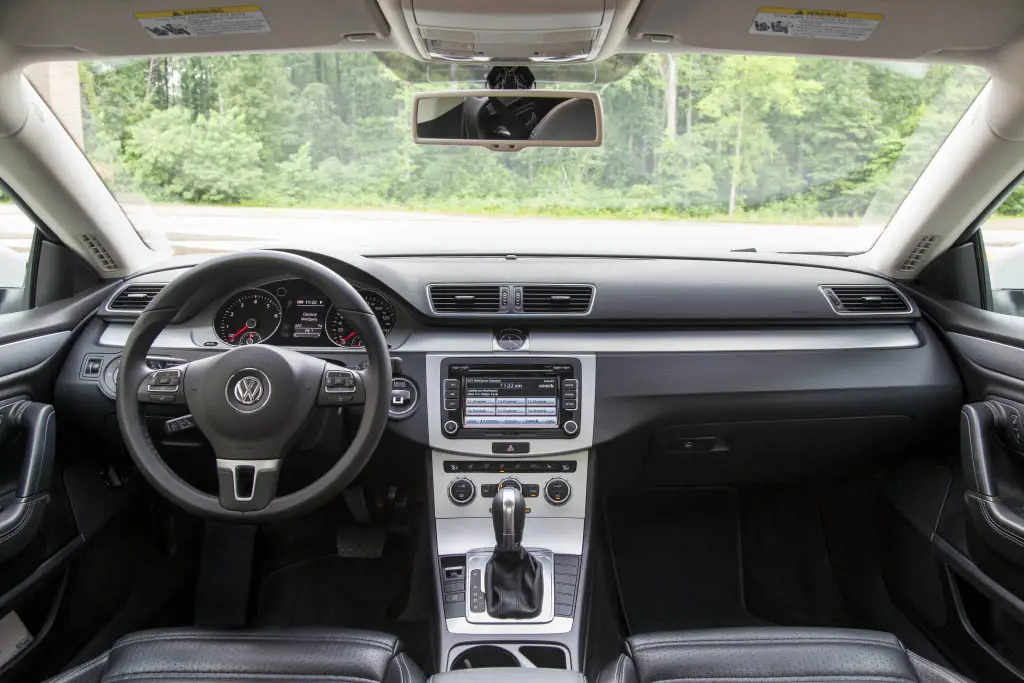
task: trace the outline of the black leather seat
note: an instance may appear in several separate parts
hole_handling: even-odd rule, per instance
[[[664,681],[711,680],[774,681],[788,680],[827,681],[834,683],[861,682],[869,680],[914,683],[969,683],[966,679],[907,650],[894,635],[876,632],[839,629],[741,628],[672,632],[633,637],[627,640],[624,654],[607,666],[600,675],[597,683],[658,683]]]
[[[296,683],[307,683],[313,680],[376,683],[423,683],[425,679],[421,670],[404,654],[400,641],[395,637],[367,631],[314,629],[297,630],[217,631],[193,629],[168,629],[141,632],[121,638],[107,653],[52,679],[48,683],[132,683],[146,681],[187,681],[191,683],[206,683],[210,681]]]

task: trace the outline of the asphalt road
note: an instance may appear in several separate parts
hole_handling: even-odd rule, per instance
[[[391,253],[431,250],[455,253],[468,250],[493,253],[536,253],[548,246],[552,252],[571,250],[591,253],[676,254],[751,248],[766,251],[863,251],[871,246],[878,230],[852,226],[838,227],[683,221],[626,221],[618,220],[513,218],[387,211],[317,210],[142,205],[125,207],[133,223],[151,243],[167,244],[179,253],[228,251],[283,242],[339,247]],[[14,206],[0,204],[0,244],[22,253],[28,250],[32,227]],[[993,231],[988,243],[991,254],[1024,241],[1024,226],[1006,224]]]

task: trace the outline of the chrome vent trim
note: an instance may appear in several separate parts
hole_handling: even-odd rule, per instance
[[[495,284],[433,284],[428,286],[428,297],[432,311],[436,314],[475,315],[498,314],[508,307],[508,288]]]
[[[558,285],[523,285],[522,290],[522,313],[530,315],[550,315],[554,314],[577,315],[585,315],[589,313],[592,307],[596,288],[592,285]]]
[[[434,283],[427,286],[427,296],[431,312],[439,316],[518,316],[527,317],[588,315],[592,310],[596,296],[596,286],[591,284],[547,283]]]
[[[908,273],[916,271],[923,261],[928,253],[938,240],[939,235],[926,235],[919,240],[910,253],[899,268],[900,272]]]
[[[109,300],[106,306],[107,312],[118,314],[140,314],[166,285],[162,284],[127,284],[116,292]]]
[[[850,316],[904,316],[914,312],[914,308],[910,301],[895,287],[888,285],[820,285],[819,289],[834,312],[839,315]]]
[[[109,252],[100,238],[93,234],[80,234],[79,238],[99,268],[105,272],[111,272],[120,270],[120,266],[116,260]]]

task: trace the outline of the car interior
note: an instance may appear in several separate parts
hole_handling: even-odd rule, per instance
[[[945,683],[1024,681],[1024,262],[1007,212],[1024,172],[1024,5],[1018,0],[823,0],[807,7],[765,7],[751,0],[529,0],[509,4],[458,0],[262,0],[259,5],[213,7],[190,0],[1,0],[0,5],[0,190],[0,244],[15,244],[17,281],[0,291],[0,680],[63,683],[151,681],[340,681],[365,683],[646,683],[767,681]],[[529,224],[532,193],[564,193],[632,157],[650,170],[677,160],[682,194],[703,187],[696,166],[718,175],[728,217],[751,210],[756,183],[785,182],[782,158],[805,143],[771,147],[769,117],[802,115],[804,105],[777,90],[794,58],[865,66],[875,88],[887,74],[969,73],[980,79],[908,176],[891,160],[890,213],[836,228],[870,234],[862,250],[747,247],[744,238],[770,226],[703,224],[704,236],[746,229],[725,249],[685,243],[692,230],[603,219]],[[234,55],[274,58],[294,75],[311,54],[322,82],[376,92],[402,113],[401,125],[351,134],[361,145],[337,153],[384,170],[332,175],[340,192],[413,167],[371,147],[390,134],[417,165],[456,159],[437,173],[474,188],[468,159],[536,179],[513,188],[521,211],[499,221],[458,192],[446,213],[416,222],[385,210],[340,212],[331,231],[303,234],[318,208],[298,203],[285,215],[232,195],[247,169],[219,157],[263,159],[278,141],[293,155],[267,182],[286,193],[310,147],[268,137],[252,147],[240,133],[214,149],[214,125],[257,125],[266,102],[233,119],[237,99],[208,97],[199,116],[160,110],[159,93],[198,98],[193,70],[213,65],[245,87],[263,75],[242,71]],[[674,71],[697,57],[721,68],[738,98],[670,103],[670,138],[694,116],[716,121],[723,166],[696,156],[644,156],[638,136],[665,128],[660,100],[653,125],[621,116],[623,92],[654,103],[636,73],[669,80],[676,94],[694,86]],[[168,208],[172,194],[153,195],[169,237],[151,232],[119,182],[154,180],[169,158],[209,184],[163,187],[199,207]],[[100,152],[117,115],[148,121],[122,149],[133,169]],[[201,209],[226,225],[244,207],[237,242],[188,230],[189,216]],[[862,117],[863,128],[833,127],[823,147],[839,153],[884,122]],[[658,199],[662,190],[623,187],[623,201]],[[786,235],[831,235],[829,226],[793,225]],[[929,125],[920,108],[907,107],[908,130]],[[398,97],[391,88],[413,71],[423,76]],[[548,74],[570,68],[585,76],[554,83]],[[887,149],[910,156],[914,144],[895,141]],[[133,80],[116,81],[121,63],[135,70]],[[13,215],[30,227],[7,235]]]

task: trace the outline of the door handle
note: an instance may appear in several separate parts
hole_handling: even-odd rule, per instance
[[[55,410],[51,405],[23,400],[0,407],[0,420],[6,427],[17,430],[25,435],[25,453],[18,479],[14,502],[0,511],[0,560],[7,559],[24,549],[36,534],[42,522],[49,496],[55,453]]]
[[[999,440],[1001,436],[1016,452],[1016,443],[1009,415],[1016,415],[1020,420],[1020,414],[1015,406],[999,401],[991,400],[962,406],[961,416],[961,460],[966,486],[965,499],[970,516],[986,545],[1013,562],[1024,565],[1024,500],[1007,498],[1000,489],[998,473],[1005,472],[1011,455]]]

